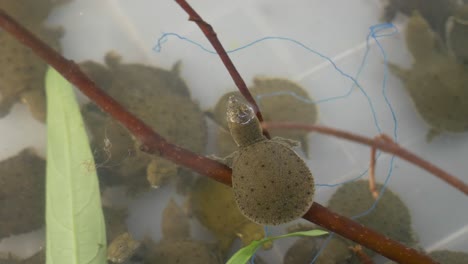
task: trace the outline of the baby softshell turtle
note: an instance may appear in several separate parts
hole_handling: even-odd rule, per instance
[[[206,126],[204,116],[198,104],[191,100],[188,87],[179,75],[180,63],[176,63],[171,70],[167,70],[153,66],[136,63],[124,63],[118,54],[111,52],[105,56],[105,64],[88,61],[84,62],[80,65],[83,71],[112,97],[165,138],[170,141],[197,153],[204,153],[206,138]],[[140,143],[135,141],[127,130],[115,122],[110,120],[109,116],[98,109],[88,106],[83,109],[83,113],[93,135],[93,145],[104,154],[97,158],[98,163],[102,162],[111,172],[119,175],[123,183],[128,183],[130,191],[134,192],[148,188],[148,181],[153,188],[162,186],[171,181],[175,182],[180,192],[184,193],[192,175],[190,171],[160,157],[155,155],[149,155],[139,150]],[[134,176],[144,174],[146,169],[147,180]]]
[[[232,168],[232,183],[235,200],[241,212],[252,221],[259,224],[278,225],[297,219],[304,215],[313,203],[314,189],[314,180],[310,171],[303,160],[290,148],[298,145],[295,141],[279,138],[269,140],[262,135],[262,131],[259,121],[255,115],[252,107],[240,101],[232,95],[227,102],[227,121],[231,134],[239,149],[224,159],[227,165]]]
[[[468,131],[468,89],[465,88],[468,81],[468,72],[466,68],[463,64],[459,63],[453,58],[442,53],[436,49],[436,41],[434,34],[425,20],[418,13],[414,13],[407,25],[406,34],[407,46],[414,58],[413,68],[409,70],[401,68],[393,64],[389,64],[390,70],[400,78],[404,82],[406,89],[411,97],[418,112],[431,128],[427,136],[428,141],[442,132],[463,132]]]

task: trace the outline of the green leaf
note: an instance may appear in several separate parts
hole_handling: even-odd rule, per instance
[[[329,233],[327,231],[319,230],[311,230],[307,231],[304,231],[291,233],[279,236],[273,237],[268,237],[258,241],[254,241],[249,244],[235,253],[229,260],[226,264],[245,264],[255,253],[258,249],[260,247],[265,243],[278,239],[282,238],[298,236],[311,236],[311,237],[324,235]]]
[[[53,68],[49,68],[46,75],[47,111],[47,164],[46,187],[46,264],[106,264],[106,240],[104,219],[101,204],[99,186],[93,158],[89,145],[88,139],[78,105],[71,85],[59,74]]]

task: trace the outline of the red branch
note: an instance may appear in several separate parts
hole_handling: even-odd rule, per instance
[[[79,68],[73,61],[66,59],[32,34],[0,9],[0,27],[14,36],[22,43],[30,48],[39,56],[58,71],[63,77],[76,86],[95,103],[130,130],[134,136],[142,142],[142,150],[151,153],[156,153],[176,163],[187,167],[199,173],[210,177],[220,182],[231,185],[231,168],[215,161],[195,154],[170,143],[137,118],[130,113],[95,85]],[[345,217],[336,214],[315,202],[309,211],[304,215],[305,219],[311,221],[360,244],[400,263],[436,263],[422,253],[407,248],[403,245],[363,226]]]
[[[22,43],[26,46],[31,47],[35,53],[58,71],[66,79],[77,87],[90,99],[113,117],[124,125],[135,137],[139,139],[142,145],[142,150],[149,153],[153,153],[157,152],[162,156],[178,164],[188,167],[201,174],[206,175],[228,185],[231,185],[231,173],[230,168],[220,163],[199,155],[170,143],[143,122],[129,112],[122,106],[103,91],[81,71],[79,67],[74,61],[65,59],[62,55],[57,52],[40,40],[0,9],[0,24],[3,29],[14,36]]]
[[[240,75],[233,63],[226,52],[224,48],[217,37],[217,35],[210,24],[203,20],[199,14],[184,0],[175,0],[186,12],[189,16],[189,20],[196,23],[207,38],[217,53],[227,69],[233,80],[240,92],[252,106],[260,122],[263,122],[263,117],[257,104],[255,100],[252,96],[247,87],[243,79]],[[271,138],[267,130],[263,130],[263,134],[268,138]]]
[[[327,229],[337,233],[382,255],[399,263],[420,263],[422,264],[437,263],[428,256],[421,253],[414,249],[407,247],[402,244],[382,235],[375,231],[365,227],[343,216],[336,214],[317,203],[313,203],[309,211],[302,217]]]
[[[264,122],[261,126],[271,129],[299,129],[309,131],[313,131],[324,134],[346,139],[380,149],[385,152],[391,153],[426,170],[465,194],[468,195],[468,185],[454,176],[443,170],[430,162],[423,159],[400,146],[396,143],[390,140],[388,136],[377,137],[374,139],[369,138],[333,128],[316,125],[312,125],[290,122],[283,122],[279,123],[269,122]]]

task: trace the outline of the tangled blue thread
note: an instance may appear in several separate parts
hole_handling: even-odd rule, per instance
[[[337,72],[338,72],[343,76],[348,79],[353,83],[353,86],[357,86],[366,98],[372,113],[375,126],[376,126],[378,133],[382,133],[380,127],[378,123],[378,119],[372,102],[370,98],[355,78],[341,70],[333,61],[332,59],[325,55],[317,51],[294,39],[286,37],[276,36],[267,36],[251,42],[245,45],[231,50],[227,50],[226,53],[233,53],[247,48],[264,41],[269,40],[280,40],[289,42],[299,46],[308,51],[316,55],[329,62]],[[177,38],[188,42],[211,54],[217,54],[217,52],[213,50],[207,48],[199,43],[180,35],[176,33],[163,33],[158,39],[156,44],[153,48],[154,51],[159,53],[162,49],[162,44],[166,42],[169,36],[173,36]],[[345,95],[337,96],[324,99],[317,101],[317,103],[327,102],[332,100],[341,99],[348,97],[352,91],[352,87]]]
[[[374,109],[373,104],[370,98],[358,82],[359,77],[363,70],[370,50],[369,42],[371,38],[375,41],[384,60],[384,68],[382,84],[382,95],[391,114],[393,119],[393,140],[397,143],[397,132],[398,124],[395,112],[387,96],[387,89],[386,84],[388,72],[388,61],[386,53],[378,39],[382,37],[388,37],[398,34],[398,29],[391,23],[384,23],[371,26],[370,31],[366,39],[366,50],[355,78],[343,71],[328,57],[312,49],[300,42],[291,38],[274,36],[269,36],[261,38],[238,48],[226,51],[228,54],[236,52],[267,40],[281,40],[293,43],[322,58],[329,62],[340,74],[352,81],[352,84],[348,92],[343,95],[327,98],[321,100],[315,101],[302,97],[292,92],[286,91],[275,92],[261,95],[257,95],[256,99],[260,100],[266,97],[288,94],[306,103],[322,103],[334,100],[347,98],[351,93],[354,87],[358,87],[361,92],[365,96],[371,110],[376,128],[379,133],[383,133],[378,123],[377,115]],[[174,36],[180,39],[188,42],[211,54],[217,54],[217,52],[206,48],[202,45],[192,40],[175,33],[164,33],[158,40],[153,49],[156,52],[161,52],[162,44],[166,43],[169,36]],[[352,217],[352,219],[357,219],[370,213],[375,207],[383,195],[392,174],[395,156],[391,155],[388,172],[382,187],[377,198],[369,209],[359,214]],[[346,181],[335,184],[315,184],[320,187],[336,187],[343,184],[357,180],[366,175],[369,169],[365,169],[361,174],[354,178]],[[335,234],[330,232],[330,235],[324,242],[321,248],[311,262],[313,264]],[[250,262],[254,264],[255,253]],[[268,231],[267,226],[265,226],[265,234]],[[382,154],[378,151],[377,158]]]
[[[382,94],[390,111],[392,115],[394,124],[393,135],[393,140],[397,143],[397,120],[396,115],[386,93],[386,83],[388,71],[388,63],[387,56],[381,44],[378,40],[378,38],[383,37],[392,36],[399,33],[397,29],[392,23],[386,23],[382,24],[374,25],[370,27],[370,32],[366,39],[366,50],[362,61],[357,74],[356,80],[361,73],[370,50],[369,42],[371,37],[375,41],[383,57],[384,61],[384,74],[382,84]],[[390,159],[389,168],[388,172],[383,185],[379,192],[379,195],[370,208],[363,212],[359,214],[352,217],[353,220],[367,215],[374,210],[377,204],[385,192],[386,188],[391,176],[393,171],[395,155],[392,155]],[[310,263],[313,264],[328,244],[330,240],[334,235],[332,232]],[[340,183],[332,185],[327,185],[323,184],[322,186],[338,186],[338,185],[356,180],[360,178],[367,173],[368,169],[367,169],[357,177],[353,179]],[[377,34],[380,32],[389,29],[393,31],[382,34]],[[380,156],[381,153],[378,153],[377,157]]]

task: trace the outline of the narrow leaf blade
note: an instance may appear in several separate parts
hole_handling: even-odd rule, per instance
[[[46,264],[60,264],[64,263],[77,264],[101,264],[106,263],[106,248],[105,229],[100,197],[99,186],[94,163],[80,111],[71,85],[59,74],[53,68],[49,68],[46,75],[47,111],[47,163],[46,186]]]
[[[264,243],[266,239],[262,239],[264,240],[257,241],[253,241],[248,245],[244,247],[239,250],[230,258],[226,264],[244,264],[253,256],[260,246]]]
[[[267,242],[276,240],[282,238],[292,237],[297,236],[319,236],[324,235],[329,233],[327,231],[319,230],[310,230],[306,231],[303,231],[291,233],[279,236],[273,237],[268,237],[261,240],[252,242],[248,245],[242,248],[238,251],[228,260],[227,264],[245,264],[253,256],[260,246]]]

